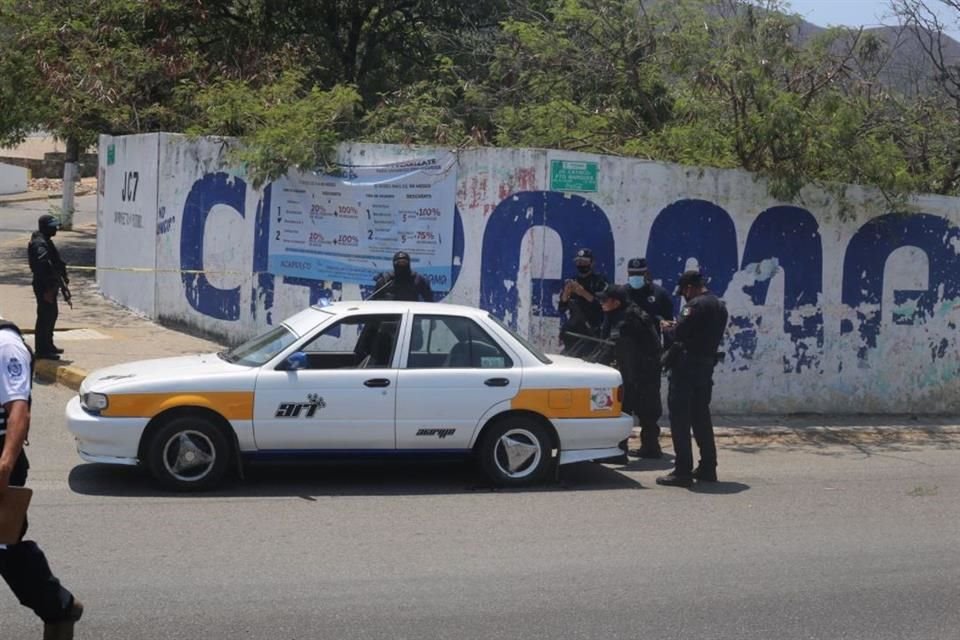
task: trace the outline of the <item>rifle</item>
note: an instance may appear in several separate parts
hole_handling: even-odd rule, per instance
[[[72,294],[66,282],[64,274],[58,272],[58,278],[59,288],[64,300],[68,305],[73,310],[72,299]]]
[[[376,300],[378,295],[382,292],[388,289],[393,287],[395,277],[391,275],[385,279],[384,284],[379,287],[363,300]]]

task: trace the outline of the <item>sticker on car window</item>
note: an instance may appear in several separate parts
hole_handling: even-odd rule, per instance
[[[591,389],[591,411],[605,411],[611,409],[614,403],[613,390],[608,388]]]
[[[480,360],[481,362],[481,368],[501,368],[505,367],[505,362],[503,356],[482,356]]]

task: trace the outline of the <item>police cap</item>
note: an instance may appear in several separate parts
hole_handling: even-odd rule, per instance
[[[39,230],[52,229],[56,229],[60,227],[60,223],[58,219],[54,216],[49,214],[43,214],[38,219],[38,226]]]
[[[593,260],[593,254],[591,249],[587,248],[582,248],[577,251],[575,255],[574,260],[578,260],[582,259]]]
[[[644,274],[648,271],[647,261],[643,258],[633,258],[628,261],[627,269],[629,275]]]
[[[626,304],[629,298],[629,293],[627,287],[623,285],[611,284],[603,291],[597,294],[596,297],[601,303],[611,299],[618,300],[622,304]]]
[[[686,286],[703,286],[705,282],[703,276],[699,270],[687,270],[679,278],[674,295],[679,295]]]

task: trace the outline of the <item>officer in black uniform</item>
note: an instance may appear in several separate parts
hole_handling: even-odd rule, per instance
[[[63,350],[55,346],[53,342],[54,331],[59,312],[57,301],[62,279],[64,285],[69,283],[65,264],[52,240],[60,226],[58,221],[53,215],[41,215],[38,220],[38,231],[33,232],[28,245],[28,262],[33,275],[32,285],[37,303],[37,315],[35,329],[36,358],[59,360]]]
[[[718,351],[728,322],[728,313],[723,302],[706,288],[704,280],[699,271],[687,271],[680,277],[677,291],[686,301],[678,322],[663,321],[662,326],[666,331],[673,334],[674,341],[664,358],[664,366],[670,371],[668,398],[671,432],[675,455],[674,472],[656,479],[660,485],[690,487],[695,479],[700,482],[716,482],[717,455],[712,422],[709,408],[713,385],[712,374],[718,359]],[[693,471],[691,428],[699,448],[701,457],[697,470]]]
[[[628,261],[628,284],[631,301],[636,304],[654,319],[658,339],[661,335],[660,321],[672,321],[674,317],[673,301],[665,289],[653,282],[652,275],[644,258],[633,258]],[[661,369],[658,361],[655,377],[651,376],[646,382],[649,388],[643,393],[644,398],[650,399],[651,405],[647,407],[640,407],[637,415],[641,430],[641,446],[635,453],[638,457],[648,459],[658,459],[663,456],[659,441],[661,431],[658,420],[662,413],[662,404],[660,399],[661,379]]]
[[[30,424],[30,398],[33,363],[32,355],[24,343],[19,329],[11,323],[0,320],[0,496],[11,486],[25,486],[29,464],[23,449]],[[43,552],[35,542],[23,540],[27,527],[25,522],[18,543],[0,547],[0,573],[20,602],[34,611],[44,622],[44,640],[69,640],[73,638],[74,625],[83,613],[83,604],[63,587],[51,571]]]
[[[674,309],[673,302],[667,290],[653,282],[652,275],[644,258],[633,258],[628,261],[628,283],[631,301],[635,303],[649,315],[657,320],[657,331],[660,331],[659,322],[663,320],[674,320]]]
[[[434,302],[433,293],[428,280],[419,274],[412,270],[410,256],[405,252],[399,251],[393,257],[393,272],[383,272],[375,278],[375,292],[367,299],[374,300],[420,301],[429,302]]]
[[[631,302],[628,287],[621,285],[612,285],[597,296],[601,303],[605,316],[601,337],[614,343],[596,361],[616,367],[620,372],[623,382],[623,412],[636,416],[641,425],[655,425],[662,412],[660,396],[660,338],[655,320],[637,305]],[[658,427],[656,436],[645,430],[641,432],[641,451],[645,446],[650,454],[655,446],[659,458]]]
[[[559,310],[567,316],[561,327],[560,337],[565,349],[572,349],[578,342],[577,337],[566,335],[570,332],[593,336],[597,336],[603,322],[603,312],[595,296],[607,288],[608,284],[603,276],[593,271],[593,255],[591,249],[583,248],[578,250],[574,258],[577,275],[575,279],[567,280],[560,296]]]

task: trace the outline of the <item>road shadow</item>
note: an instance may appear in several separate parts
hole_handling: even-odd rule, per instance
[[[619,468],[623,470],[633,472],[640,471],[668,470],[674,468],[674,455],[665,452],[661,458],[657,459],[648,459],[631,457],[629,463]]]
[[[750,486],[739,482],[728,482],[720,481],[716,482],[695,483],[689,490],[695,493],[722,495],[729,495],[741,493],[750,489]]]
[[[331,461],[311,464],[288,464],[260,463],[244,465],[244,479],[230,478],[220,487],[209,492],[195,493],[174,492],[163,489],[142,468],[99,464],[83,464],[75,467],[69,472],[68,483],[72,491],[82,495],[124,497],[207,498],[242,497],[300,497],[308,501],[318,497],[355,496],[376,496],[447,495],[489,493],[527,493],[642,489],[640,483],[606,465],[586,462],[563,466],[558,480],[531,487],[503,489],[492,486],[470,463],[454,462],[424,462],[372,461],[350,462]]]

